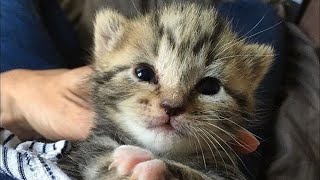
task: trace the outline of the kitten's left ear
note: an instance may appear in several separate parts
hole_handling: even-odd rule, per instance
[[[96,58],[95,57],[96,60],[102,57],[107,53],[114,49],[117,45],[120,40],[121,37],[125,30],[125,28],[124,27],[127,21],[127,18],[115,11],[111,10],[102,10],[96,14],[96,17],[94,25],[94,54]]]
[[[246,45],[243,48],[245,67],[243,70],[247,77],[247,79],[251,85],[252,90],[255,90],[258,86],[260,82],[268,71],[273,61],[274,55],[274,51],[272,47],[267,45],[253,44],[248,44],[250,45]]]

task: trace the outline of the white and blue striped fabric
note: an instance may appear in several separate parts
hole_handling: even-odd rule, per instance
[[[63,140],[53,143],[44,143],[35,141],[31,141],[21,142],[18,137],[11,133],[10,131],[0,128],[0,173],[5,173],[10,176],[16,179],[20,180],[69,180],[70,178],[61,170],[57,167],[56,163],[59,158],[61,158],[64,153],[70,150],[70,144],[67,140]]]

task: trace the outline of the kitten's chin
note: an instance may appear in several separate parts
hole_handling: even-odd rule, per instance
[[[177,130],[170,124],[165,124],[160,126],[154,127],[147,128],[149,129],[147,130],[154,131],[156,133],[160,134],[165,133],[176,133],[173,131]]]
[[[183,149],[184,151],[189,145],[189,141],[185,138],[178,134],[178,132],[174,124],[169,123],[156,126],[152,126],[144,127],[140,125],[133,123],[129,123],[128,125],[129,129],[128,130],[131,135],[140,143],[145,147],[150,150],[154,153],[160,154],[179,152]],[[190,148],[189,146],[188,149]]]

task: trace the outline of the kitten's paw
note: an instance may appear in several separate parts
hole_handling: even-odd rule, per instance
[[[130,176],[133,172],[133,170],[137,164],[147,161],[151,160],[154,158],[153,154],[149,151],[139,147],[126,145],[122,145],[114,150],[113,155],[113,162],[110,164],[109,169],[113,169],[117,171],[118,175],[125,176]]]
[[[166,180],[167,174],[167,169],[165,163],[162,161],[157,159],[153,159],[148,161],[142,162],[136,165],[133,170],[132,174],[130,178],[132,180]]]

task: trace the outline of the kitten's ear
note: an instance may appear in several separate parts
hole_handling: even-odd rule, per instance
[[[124,28],[125,24],[127,21],[126,17],[112,10],[102,10],[96,14],[96,17],[94,25],[94,53],[96,57],[96,59],[99,58],[103,57],[106,53],[110,52],[117,44],[120,40],[121,37],[124,32]]]
[[[274,51],[272,47],[267,45],[253,44],[249,44],[244,47],[243,51],[245,58],[244,63],[245,61],[245,68],[243,73],[245,73],[247,77],[247,79],[251,85],[251,90],[255,90],[258,86],[260,82],[268,71],[273,61],[274,55]]]

